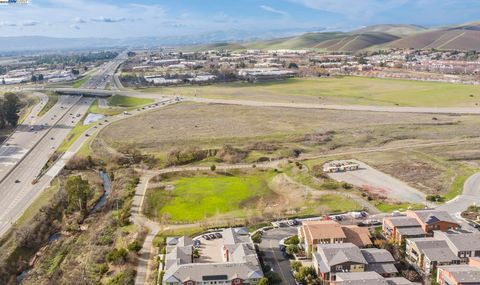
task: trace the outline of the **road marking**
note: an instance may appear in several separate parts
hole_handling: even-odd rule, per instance
[[[270,249],[273,255],[275,262],[276,263],[282,277],[282,281],[285,283],[287,283],[287,280],[280,265],[277,257],[275,253],[275,251],[272,245],[272,239],[270,239],[269,243]]]

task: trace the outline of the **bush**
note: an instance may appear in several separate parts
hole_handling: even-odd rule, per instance
[[[134,252],[137,253],[142,249],[142,245],[137,241],[134,241],[127,246],[129,247],[127,247],[130,252]]]
[[[290,245],[298,245],[300,242],[299,238],[296,234],[295,236],[293,236],[285,240],[285,244]]]
[[[260,231],[257,231],[256,233],[251,236],[253,237],[251,237],[253,242],[258,244],[261,243],[262,237],[262,235]]]
[[[126,261],[128,256],[128,252],[125,248],[121,248],[119,249],[115,248],[107,254],[106,259],[107,261],[112,263],[115,264],[124,264]]]
[[[337,182],[333,181],[327,181],[323,183],[322,182],[321,186],[326,189],[331,190],[335,190],[339,188],[339,184]]]

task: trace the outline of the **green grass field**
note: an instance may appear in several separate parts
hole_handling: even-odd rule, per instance
[[[287,80],[253,84],[247,83],[218,84],[206,86],[194,86],[175,88],[163,88],[161,93],[185,96],[194,96],[210,98],[255,100],[256,101],[270,101],[303,103],[366,105],[428,106],[449,107],[455,106],[474,107],[476,103],[480,103],[480,90],[477,86],[432,82],[426,82],[390,79],[383,79],[359,77],[333,77],[329,78],[296,78]],[[143,92],[161,92],[157,87],[150,89],[142,89]]]
[[[75,88],[80,88],[84,83],[90,79],[91,75],[87,75],[73,82],[72,87]]]
[[[199,221],[216,215],[233,214],[237,217],[241,217],[245,216],[244,209],[249,208],[254,208],[256,205],[255,200],[261,197],[273,194],[267,186],[272,174],[261,174],[259,175],[231,176],[207,176],[187,177],[176,180],[171,183],[174,187],[172,191],[157,189],[150,189],[147,194],[145,211],[148,216],[157,215],[158,218],[165,214],[169,215],[171,221],[186,221],[190,222]]]
[[[53,93],[49,94],[48,95],[48,100],[44,107],[42,108],[38,114],[38,116],[42,116],[48,112],[58,101],[59,100],[59,96],[57,94]]]
[[[133,97],[118,95],[114,95],[108,99],[108,106],[124,107],[128,108],[141,106],[144,105],[149,104],[154,102],[154,99],[138,98]]]

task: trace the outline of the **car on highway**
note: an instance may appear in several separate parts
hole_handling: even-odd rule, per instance
[[[13,182],[18,183],[22,182],[18,179],[17,179]]]

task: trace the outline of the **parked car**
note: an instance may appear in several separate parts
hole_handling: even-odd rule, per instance
[[[210,240],[211,238],[207,235],[203,235],[202,237],[206,240]]]
[[[278,225],[278,227],[287,227],[288,225],[284,222],[279,222]]]
[[[220,233],[215,233],[215,236],[218,238],[222,238],[222,234]]]
[[[208,235],[211,239],[215,239],[216,237],[214,234],[210,234]]]
[[[193,242],[194,246],[200,246],[201,245],[201,241],[199,240],[194,240]]]

